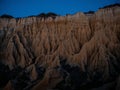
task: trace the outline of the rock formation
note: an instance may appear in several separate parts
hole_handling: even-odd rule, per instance
[[[10,90],[8,88],[11,87],[15,90],[31,90],[29,89],[36,90],[67,90],[65,89],[74,90],[99,90],[105,88],[104,90],[112,88],[118,90],[120,86],[119,87],[120,79],[116,80],[120,77],[120,5],[118,4],[110,7],[101,8],[97,12],[93,13],[87,13],[85,14],[80,12],[73,15],[61,16],[51,15],[45,18],[40,16],[36,17],[36,16],[25,18],[0,18],[0,84],[0,88],[7,88],[6,90]]]

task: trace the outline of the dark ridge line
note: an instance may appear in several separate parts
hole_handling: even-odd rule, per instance
[[[15,17],[12,16],[7,14],[4,14],[0,16],[0,18],[7,18],[11,19]]]
[[[113,7],[117,6],[120,7],[120,3],[116,3],[114,4],[108,5],[101,8],[98,9],[104,9]]]
[[[84,14],[94,14],[96,12],[94,11],[87,11],[89,12],[84,12]]]
[[[0,18],[4,18],[11,19],[13,18],[18,19],[24,18],[35,17],[40,17],[45,19],[49,17],[52,17],[54,20],[56,17],[57,16],[61,16],[63,15],[59,15],[52,12],[47,12],[49,13],[41,13],[37,15],[32,15],[24,17],[16,17],[16,18],[10,15],[6,14],[1,15]],[[114,3],[116,4],[112,4],[99,8],[98,10],[102,9],[111,8],[116,6],[120,7],[120,3]],[[85,14],[94,14],[95,12],[96,11],[91,11],[91,10],[87,12],[82,12]],[[74,15],[72,14],[67,14],[64,16],[70,15]]]

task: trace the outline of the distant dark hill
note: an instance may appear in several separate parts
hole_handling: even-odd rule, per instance
[[[6,14],[2,15],[1,14],[0,18],[10,18],[8,19],[15,18],[13,16]]]
[[[120,8],[120,3],[116,3],[114,4],[108,5],[101,8],[99,9],[111,8],[112,7],[119,6]]]
[[[39,17],[47,18],[50,17],[54,18],[59,15],[57,15],[57,14],[50,12],[46,14],[44,13],[42,13],[36,16]]]

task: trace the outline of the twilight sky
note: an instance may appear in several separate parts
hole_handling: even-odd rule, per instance
[[[32,15],[36,15],[42,13],[53,12],[60,15],[73,14],[79,11],[86,12],[90,10],[96,11],[97,9],[106,5],[117,3],[120,3],[120,0],[0,0],[0,15],[4,14],[8,14],[13,16],[16,17],[23,17]]]

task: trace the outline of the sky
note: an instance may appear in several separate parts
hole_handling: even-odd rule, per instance
[[[86,12],[90,10],[94,11],[99,10],[97,9],[106,5],[117,3],[120,3],[120,0],[0,0],[0,15],[6,14],[11,15],[15,17],[24,17],[33,15],[37,15],[41,13],[44,13],[53,12],[60,15],[73,14],[77,12]]]

